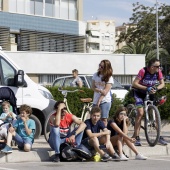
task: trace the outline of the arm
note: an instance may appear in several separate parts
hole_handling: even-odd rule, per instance
[[[136,77],[132,84],[132,86],[138,89],[147,90],[147,87],[140,84],[139,85],[139,81],[140,81],[138,77]]]
[[[99,106],[101,102],[105,96],[110,90],[112,86],[113,85],[109,83],[107,84],[106,84],[105,88],[102,90],[100,90],[101,95],[98,101],[97,105]]]
[[[83,121],[79,126],[78,128],[75,132],[75,134],[73,134],[73,135],[69,137],[68,142],[73,143],[75,142],[75,139],[76,135],[77,135],[83,131],[84,131],[85,127],[86,129],[86,125]]]
[[[53,122],[53,125],[57,127],[59,127],[61,118],[61,113],[62,109],[66,106],[65,105],[64,103],[60,103],[58,106],[58,107],[55,118],[52,120],[51,118],[51,122]]]
[[[110,135],[110,131],[108,130],[102,131],[98,133],[91,133],[93,132],[89,129],[86,130],[87,135],[89,138],[98,137],[106,135]]]
[[[81,78],[79,78],[79,80],[77,82],[78,86],[81,88],[83,85]]]
[[[134,138],[130,138],[118,127],[116,123],[113,122],[110,124],[113,129],[120,135],[126,139],[132,142],[135,142],[135,139]]]
[[[164,80],[162,79],[158,82],[160,83],[157,87],[158,90],[162,89],[165,85]]]

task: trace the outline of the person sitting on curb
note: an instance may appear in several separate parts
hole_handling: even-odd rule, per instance
[[[137,140],[135,138],[131,138],[127,136],[129,121],[127,115],[127,108],[122,106],[118,108],[115,114],[115,115],[112,120],[109,120],[107,127],[111,132],[111,137],[110,139],[113,146],[118,148],[119,156],[120,156],[120,160],[125,161],[129,160],[128,159],[123,153],[123,143],[127,143],[126,144],[136,155],[135,159],[141,160],[145,160],[148,158],[139,153],[133,143]]]
[[[35,126],[35,121],[29,118],[32,113],[32,108],[29,106],[25,104],[24,104],[19,107],[20,116],[14,124],[13,126],[9,127],[8,132],[7,139],[7,143],[5,147],[0,151],[3,153],[12,153],[11,143],[12,139],[15,141],[18,146],[18,148],[21,150],[25,150],[23,151],[28,152],[31,150],[33,142],[34,142]]]
[[[106,162],[104,161],[115,160],[119,160],[119,158],[115,152],[113,147],[110,141],[110,130],[109,130],[105,127],[104,122],[100,120],[101,116],[101,111],[100,107],[96,106],[94,106],[91,111],[91,118],[86,120],[85,122],[86,126],[83,137],[82,144],[84,145],[90,150],[94,149],[95,151],[99,153],[101,157],[101,161]],[[109,154],[105,153],[101,148],[100,150],[100,145],[105,145],[107,150],[108,150]]]
[[[49,137],[48,142],[50,146],[55,152],[55,157],[53,161],[55,162],[59,162],[60,160],[60,146],[61,144],[66,142],[71,144],[74,145],[80,145],[82,139],[83,133],[83,129],[85,128],[85,124],[79,118],[72,114],[68,113],[65,103],[63,101],[59,101],[55,103],[54,108],[56,111],[50,118],[50,133]],[[78,130],[76,127],[72,132],[71,129],[71,125],[73,122],[78,125],[80,125],[79,126]]]

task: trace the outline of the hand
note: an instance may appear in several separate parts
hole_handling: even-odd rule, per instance
[[[64,103],[60,103],[58,107],[59,110],[61,110],[66,107]]]
[[[22,120],[25,124],[27,120],[25,117],[21,117]]]
[[[12,133],[16,130],[12,127],[11,127],[7,130],[11,133]]]
[[[75,135],[70,136],[67,140],[68,142],[69,143],[74,144],[75,142]]]
[[[131,138],[131,140],[129,140],[133,143],[137,142],[136,141],[136,139],[135,138]]]
[[[128,118],[128,116],[124,116],[124,120],[127,120]]]
[[[147,91],[152,94],[156,93],[157,89],[158,88],[152,87],[147,87]]]

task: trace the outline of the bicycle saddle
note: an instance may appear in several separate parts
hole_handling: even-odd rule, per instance
[[[88,103],[92,101],[92,98],[81,98],[80,100],[85,103]]]

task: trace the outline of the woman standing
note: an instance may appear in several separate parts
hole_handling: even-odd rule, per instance
[[[96,105],[100,107],[102,112],[101,119],[104,123],[106,127],[107,125],[107,120],[109,116],[109,112],[111,107],[111,102],[112,98],[111,89],[113,82],[113,76],[112,78],[113,70],[111,64],[109,60],[102,60],[99,65],[98,71],[95,73],[94,74],[92,80],[92,88],[94,92],[93,100],[93,104]]]
[[[120,158],[120,160],[122,160],[124,161],[129,159],[123,154],[123,149],[122,151],[123,145],[123,143],[126,143],[129,148],[132,149],[132,150],[136,155],[135,159],[141,160],[145,160],[148,158],[139,153],[133,143],[137,140],[135,138],[131,138],[127,136],[129,121],[127,115],[127,110],[126,108],[122,106],[116,112],[114,118],[113,116],[113,120],[109,120],[107,127],[107,129],[111,131],[111,137],[110,139],[113,146],[113,147],[117,146]]]

